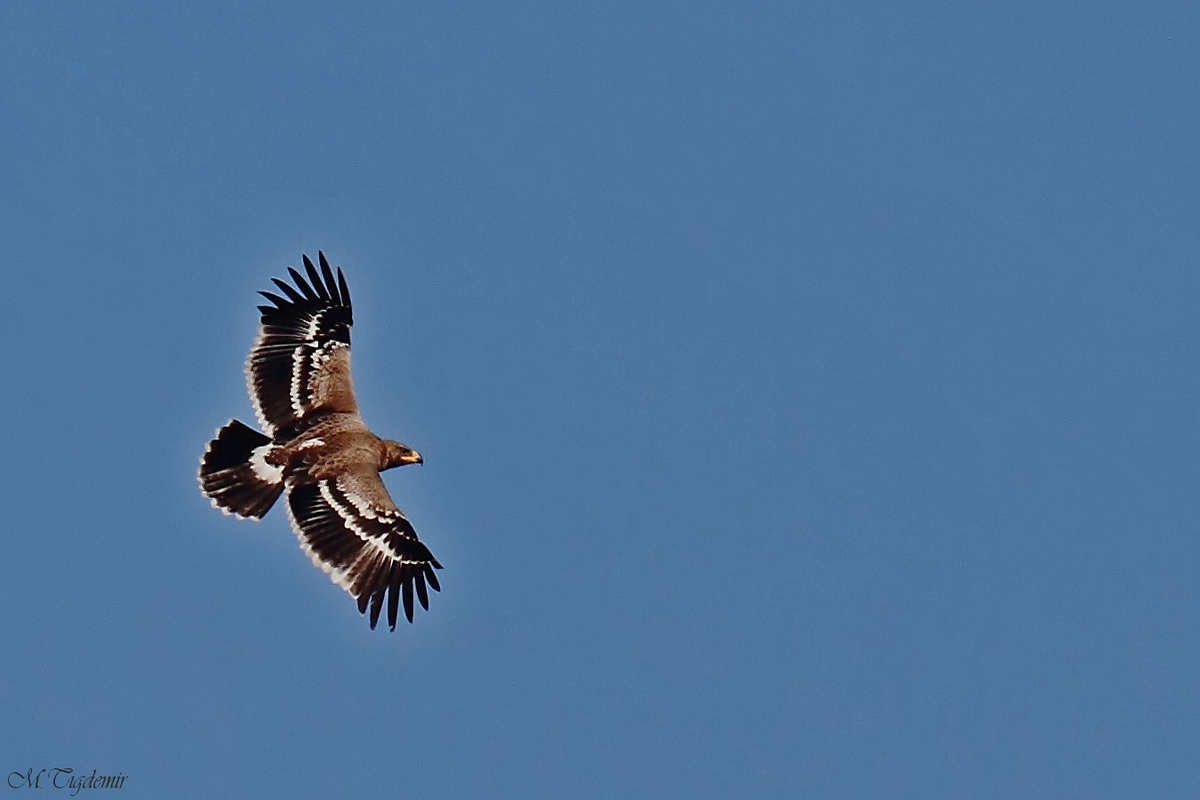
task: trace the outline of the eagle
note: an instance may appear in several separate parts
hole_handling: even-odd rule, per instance
[[[245,364],[246,385],[261,432],[233,418],[217,431],[201,456],[198,478],[202,491],[220,511],[242,518],[261,519],[283,493],[288,519],[304,553],[338,585],[352,595],[374,630],[386,598],[388,624],[394,632],[401,598],[408,621],[413,622],[413,595],[428,610],[428,587],[441,590],[434,570],[442,568],[389,495],[379,472],[424,461],[419,453],[401,442],[383,439],[370,432],[359,412],[350,374],[350,331],[353,321],[349,290],[340,266],[335,277],[323,252],[318,252],[320,273],[306,254],[302,257],[308,279],[288,266],[294,286],[272,277],[281,294],[260,292],[271,304],[258,306],[261,315],[257,334]]]

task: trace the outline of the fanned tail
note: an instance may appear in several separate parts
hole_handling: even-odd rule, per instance
[[[273,445],[271,439],[237,420],[232,420],[216,432],[216,437],[209,443],[201,459],[198,477],[202,492],[210,498],[215,507],[238,516],[259,519],[269,510],[283,491],[283,468],[270,463],[264,458]]]

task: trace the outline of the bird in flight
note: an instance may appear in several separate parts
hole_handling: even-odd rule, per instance
[[[219,429],[201,457],[198,479],[202,490],[216,508],[243,518],[261,519],[283,493],[287,516],[305,554],[337,584],[356,598],[360,613],[369,613],[370,628],[375,629],[386,598],[388,626],[394,631],[401,598],[408,621],[413,619],[413,595],[428,610],[428,587],[441,591],[434,570],[441,567],[386,490],[379,472],[398,466],[424,463],[420,454],[405,444],[377,437],[365,425],[358,410],[350,374],[351,299],[340,267],[335,277],[323,253],[319,252],[320,273],[306,255],[303,260],[308,279],[289,266],[294,287],[281,279],[272,279],[282,294],[260,292],[272,305],[260,305],[260,326],[244,367],[249,395],[262,433],[234,419]]]

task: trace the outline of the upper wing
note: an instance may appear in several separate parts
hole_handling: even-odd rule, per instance
[[[352,324],[352,309],[348,289],[340,267],[335,278],[323,254],[319,252],[320,274],[306,255],[303,259],[310,283],[289,266],[289,271],[297,289],[278,279],[272,279],[287,298],[268,292],[259,292],[273,304],[260,306],[261,318],[258,333],[246,362],[247,386],[258,422],[269,435],[292,428],[305,417],[319,411],[358,412],[350,372],[350,328]]]
[[[423,543],[419,541],[412,526],[389,496],[378,472],[368,469],[310,482],[304,474],[295,475],[288,486],[287,507],[289,519],[304,551],[336,583],[356,598],[361,614],[370,606],[370,627],[375,629],[386,594],[388,598],[388,620],[391,630],[395,629],[399,600],[402,592],[406,618],[412,623],[414,587],[422,607],[429,609],[426,582],[436,591],[441,591],[433,569],[442,568]]]

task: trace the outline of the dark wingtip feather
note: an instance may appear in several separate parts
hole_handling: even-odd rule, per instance
[[[422,606],[427,611],[429,607],[428,602],[428,595],[424,578],[422,571],[414,571],[414,580],[417,597]]]
[[[375,592],[372,597],[370,611],[370,628],[374,630],[378,621],[384,598],[384,591],[381,589]]]
[[[303,295],[296,291],[292,286],[278,278],[272,278],[273,283],[285,293],[290,298],[292,302],[302,302],[304,299]]]
[[[424,570],[425,576],[430,586],[436,591],[440,591],[440,586],[433,570],[429,564],[424,564]]]
[[[264,291],[259,291],[258,293],[266,298],[278,308],[282,308],[290,304],[289,302],[283,298],[270,292]]]
[[[405,613],[410,624],[413,620],[413,582],[411,574],[404,576],[403,583],[403,601]]]
[[[320,267],[324,282],[332,300],[337,303],[344,305],[344,301],[340,297],[339,290],[332,271],[328,262],[322,251],[318,251]]]
[[[337,271],[338,284],[343,305],[350,307],[351,303],[348,287],[341,269],[340,266]]]
[[[312,262],[307,256],[303,256],[303,261],[312,286],[321,300],[331,300],[320,276]]]
[[[288,271],[298,288],[302,291],[305,298],[309,300],[319,300],[319,297],[297,270],[289,266]]]
[[[398,564],[393,564],[388,587],[388,618],[391,630],[395,631],[399,598],[399,585],[401,577],[402,566]]]

